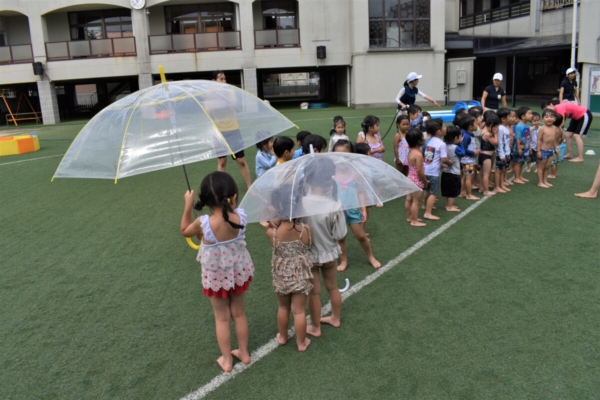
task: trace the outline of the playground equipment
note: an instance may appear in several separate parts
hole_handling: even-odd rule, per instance
[[[15,113],[13,113],[4,94],[0,92],[0,96],[1,96],[7,108],[8,112],[6,116],[6,123],[7,125],[11,122],[18,126],[17,121],[32,120],[36,120],[36,123],[40,123],[41,118],[38,111],[37,113],[29,100],[25,94],[21,91],[17,105],[17,109]],[[19,112],[21,104],[23,98],[29,106],[31,110],[30,112]]]
[[[4,156],[28,153],[31,152],[38,151],[40,148],[38,136],[34,134],[27,135],[19,135],[3,137],[0,137],[0,156]]]

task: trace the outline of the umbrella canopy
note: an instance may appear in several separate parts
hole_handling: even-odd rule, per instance
[[[269,170],[254,182],[239,205],[247,213],[247,222],[254,222],[276,220],[284,220],[380,204],[416,191],[421,190],[401,173],[388,164],[369,156],[342,152],[310,154],[279,165]]]
[[[265,139],[296,126],[269,105],[252,94],[233,86],[215,81],[196,80],[190,81],[166,82],[131,94],[105,108],[87,123],[75,139],[59,165],[54,177],[67,178],[90,178],[115,179],[219,157],[235,153]]]

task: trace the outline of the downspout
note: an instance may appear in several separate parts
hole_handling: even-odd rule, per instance
[[[573,0],[573,13],[572,32],[572,36],[571,59],[571,67],[576,68],[576,59],[577,37],[577,26],[578,4],[578,0]]]

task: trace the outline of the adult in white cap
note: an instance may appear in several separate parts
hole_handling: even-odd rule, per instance
[[[561,83],[560,87],[559,96],[559,100],[562,104],[562,102],[571,102],[576,104],[580,104],[576,78],[577,69],[573,68],[568,68],[566,72],[566,76]]]
[[[409,106],[415,104],[416,94],[431,102],[438,108],[440,107],[438,103],[433,99],[421,91],[417,87],[419,80],[422,76],[417,74],[416,72],[412,72],[408,74],[407,79],[404,83],[403,88],[399,92],[396,98],[396,102],[398,106],[398,110],[405,110]]]
[[[484,109],[496,110],[499,108],[501,102],[503,108],[507,108],[506,93],[504,89],[500,86],[502,82],[503,78],[502,73],[495,73],[493,77],[493,84],[486,87],[482,95],[481,104]]]

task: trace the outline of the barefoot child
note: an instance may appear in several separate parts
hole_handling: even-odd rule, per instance
[[[331,152],[333,151],[333,148],[336,142],[341,139],[349,140],[348,136],[346,136],[346,125],[345,120],[341,119],[336,121],[334,126],[335,134],[331,136],[329,143],[328,151]]]
[[[536,112],[532,112],[532,124],[530,132],[530,144],[529,142],[530,148],[529,155],[527,172],[530,173],[531,171],[531,167],[536,163],[537,159],[537,136],[540,124],[540,114]]]
[[[464,156],[464,150],[461,144],[463,139],[460,129],[455,126],[450,126],[447,130],[444,140],[446,144],[446,150],[447,158],[453,163],[449,164],[443,164],[443,170],[441,178],[441,195],[446,198],[446,210],[449,212],[460,212],[460,209],[454,205],[455,198],[459,196],[461,191],[460,162],[460,158]]]
[[[296,140],[297,148],[294,152],[293,159],[300,158],[303,154],[304,156],[303,149],[303,142],[306,137],[310,135],[311,135],[311,133],[307,131],[300,131],[296,136]]]
[[[215,317],[217,341],[222,355],[216,360],[224,372],[231,372],[233,364],[232,355],[246,364],[250,364],[250,356],[248,350],[248,326],[244,308],[244,295],[252,279],[254,267],[244,239],[246,215],[242,209],[235,209],[237,200],[238,190],[233,178],[225,172],[213,172],[205,177],[200,185],[199,200],[193,207],[198,211],[207,205],[211,210],[211,216],[205,215],[192,220],[192,206],[194,199],[194,191],[187,191],[184,196],[185,205],[181,223],[181,232],[184,237],[202,236],[202,245],[196,258],[202,265],[202,281],[204,295],[210,298]],[[234,323],[239,348],[231,351],[230,320]]]
[[[531,122],[532,116],[532,110],[528,107],[521,107],[516,111],[516,115],[519,121],[514,129],[513,153],[514,165],[514,172],[515,176],[514,183],[521,184],[528,182],[528,180],[523,177],[523,168],[525,161],[529,156],[529,151],[530,129],[528,124]]]
[[[311,228],[312,238],[312,245],[310,250],[313,276],[311,280],[313,287],[309,295],[309,310],[311,318],[311,325],[307,326],[307,333],[316,337],[321,336],[321,323],[329,324],[335,327],[339,327],[341,323],[341,314],[342,300],[337,284],[337,259],[341,251],[337,241],[345,237],[347,233],[347,229],[340,203],[334,199],[333,188],[335,184],[333,177],[336,172],[336,166],[332,160],[324,158],[316,158],[306,166],[304,177],[307,194],[302,198],[301,205],[306,210],[317,209],[326,211],[322,214],[302,217],[301,222],[308,224]],[[331,316],[321,318],[321,290],[320,277],[321,273],[330,298],[332,314]]]
[[[358,137],[356,143],[366,143],[370,146],[371,150],[371,156],[380,160],[382,160],[382,155],[384,151],[385,153],[385,148],[381,140],[381,137],[379,133],[379,120],[376,116],[368,115],[364,119],[361,125],[362,129],[362,132],[359,132]]]
[[[471,178],[475,165],[475,161],[479,154],[479,150],[475,150],[475,142],[473,133],[477,128],[477,119],[470,115],[466,115],[459,120],[461,131],[463,138],[462,146],[465,152],[465,156],[461,160],[461,164],[463,175],[461,185],[461,197],[464,197],[468,200],[479,200],[479,197],[474,196],[472,193],[472,185]]]
[[[442,164],[447,165],[452,165],[452,161],[447,157],[446,146],[442,139],[446,133],[446,127],[435,120],[431,120],[426,123],[427,134],[432,136],[426,146],[424,157],[424,171],[427,181],[429,181],[427,188],[429,195],[426,202],[426,209],[423,217],[430,220],[439,220],[439,217],[432,214],[437,197],[440,193],[440,182],[439,177]]]
[[[273,151],[277,157],[277,161],[276,165],[279,165],[291,160],[292,160],[294,153],[294,143],[292,139],[286,136],[280,136],[276,137],[273,143]]]
[[[293,316],[298,350],[303,353],[311,342],[306,336],[306,329],[307,325],[305,312],[307,297],[313,287],[311,280],[313,276],[311,272],[312,264],[310,255],[311,241],[311,231],[309,226],[290,218],[290,199],[292,195],[291,185],[285,185],[275,190],[271,203],[280,217],[279,221],[272,223],[276,226],[266,230],[266,234],[273,246],[272,263],[273,286],[278,297],[278,311],[277,315],[278,329],[277,340],[280,345],[286,345],[288,338],[289,315],[291,310]]]
[[[259,177],[276,164],[277,158],[273,152],[273,139],[274,138],[270,137],[256,144],[258,150],[256,156],[255,170],[257,179]]]
[[[562,115],[556,113],[556,119],[554,125],[557,129],[556,133],[555,154],[551,163],[551,168],[547,178],[552,179],[557,178],[558,174],[558,164],[564,161],[564,158],[562,154],[561,149],[566,147],[566,144],[564,144],[565,139],[565,135],[563,130],[564,122]]]
[[[347,209],[344,212],[345,221],[367,256],[369,263],[375,268],[379,268],[381,264],[373,255],[370,241],[365,233],[364,224],[367,220],[367,207],[359,207],[361,208]],[[359,195],[356,183],[354,177],[354,170],[345,168],[341,165],[337,167],[334,178],[338,187],[338,194],[343,205],[356,203],[356,199]],[[348,262],[346,254],[346,250],[345,237],[338,242],[341,248],[340,263],[337,269],[339,272],[345,271],[348,266]],[[352,152],[351,144],[347,141],[338,141],[334,148],[334,152]]]
[[[409,169],[408,178],[418,187],[422,189],[429,183],[425,177],[423,165],[423,155],[421,151],[421,147],[424,142],[423,133],[417,128],[411,128],[407,133],[406,137],[410,150],[408,157],[408,165]],[[410,212],[408,220],[411,226],[420,227],[427,226],[418,217],[419,205],[422,191],[417,191],[407,195],[407,200],[410,204]]]
[[[396,168],[402,173],[406,176],[408,173],[408,161],[407,161],[409,149],[408,144],[406,141],[405,136],[409,129],[410,125],[409,119],[407,115],[399,115],[396,121],[397,128],[397,132],[394,138],[394,143],[393,147],[394,151],[394,160]]]
[[[496,114],[500,120],[500,124],[498,132],[498,144],[496,148],[496,163],[495,184],[495,190],[499,193],[505,193],[510,192],[506,184],[507,178],[507,171],[509,167],[510,157],[510,133],[508,127],[511,110],[506,108],[502,108],[497,110]]]
[[[539,130],[538,135],[538,142],[537,146],[538,150],[538,164],[537,168],[538,182],[538,186],[544,188],[550,188],[552,185],[547,182],[548,169],[554,155],[555,151],[557,131],[558,128],[553,125],[556,119],[556,113],[551,109],[545,109],[542,114],[542,117],[544,124]]]
[[[490,190],[490,179],[493,159],[496,148],[498,145],[498,133],[500,122],[500,120],[494,112],[488,114],[485,122],[485,126],[480,137],[481,141],[480,151],[478,160],[482,171],[482,184],[482,192],[484,196],[489,196],[497,194]]]

